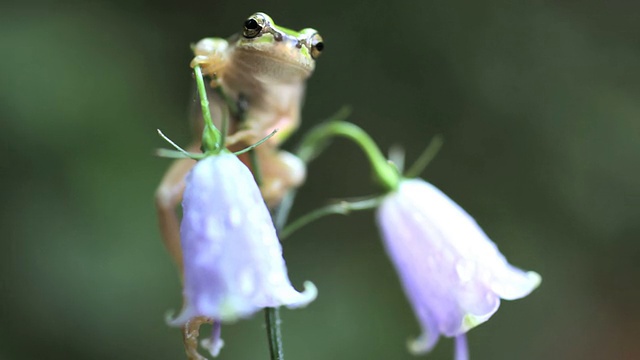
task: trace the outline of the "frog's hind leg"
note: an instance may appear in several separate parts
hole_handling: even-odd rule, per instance
[[[286,151],[279,150],[268,145],[258,147],[256,150],[263,178],[263,182],[261,187],[261,191],[267,205],[271,208],[277,206],[288,191],[299,186],[304,182],[306,175],[306,167],[303,161],[296,156]]]
[[[178,216],[175,209],[182,199],[185,186],[185,178],[187,174],[196,163],[196,161],[191,159],[177,159],[171,166],[165,174],[155,193],[155,201],[160,230],[166,247],[176,264],[182,273],[182,254],[180,240],[180,228]],[[186,150],[192,152],[198,152],[199,148],[199,144],[193,144]]]
[[[185,324],[182,329],[183,331],[183,339],[186,355],[189,360],[207,360],[207,358],[199,354],[198,350],[200,330],[201,325],[205,324],[209,324],[213,323],[213,320],[205,317],[194,317]]]

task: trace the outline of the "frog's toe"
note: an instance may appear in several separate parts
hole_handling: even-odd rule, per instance
[[[210,59],[208,56],[202,55],[196,55],[192,60],[190,64],[190,65],[193,69],[194,67],[199,65],[202,66],[206,66],[210,64]]]

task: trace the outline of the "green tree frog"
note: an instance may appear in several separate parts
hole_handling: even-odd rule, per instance
[[[218,38],[206,38],[198,42],[194,48],[195,57],[191,63],[192,67],[198,64],[203,68],[203,74],[212,76],[212,86],[222,86],[228,96],[234,99],[241,99],[246,105],[245,121],[235,121],[227,141],[231,147],[237,144],[245,146],[255,143],[277,129],[278,131],[271,139],[257,149],[263,180],[261,187],[264,198],[269,205],[276,205],[288,189],[301,184],[305,175],[304,165],[290,153],[278,150],[278,146],[298,127],[306,80],[312,73],[315,67],[315,60],[322,52],[324,45],[320,36],[316,30],[307,28],[298,32],[276,25],[270,17],[263,13],[256,13],[245,20],[242,34],[237,34],[226,40]]]
[[[194,56],[190,66],[200,65],[204,74],[212,78],[211,87],[221,86],[225,93],[232,101],[244,104],[242,120],[237,117],[231,117],[227,145],[233,151],[254,144],[277,129],[277,133],[255,150],[258,158],[263,180],[261,190],[267,205],[276,206],[288,190],[301,184],[305,176],[305,166],[296,156],[279,149],[279,145],[298,127],[306,82],[315,67],[315,61],[320,55],[324,47],[322,39],[315,29],[307,28],[298,32],[276,25],[268,15],[257,12],[244,21],[242,32],[227,39],[215,38],[205,38],[193,46]],[[175,209],[181,199],[185,184],[184,178],[196,162],[190,159],[181,159],[175,161],[165,175],[156,192],[156,202],[161,229],[165,244],[179,266],[182,262],[179,233],[179,221]],[[227,105],[220,96],[212,91],[209,95],[212,117],[220,129],[223,107]],[[198,153],[201,146],[202,124],[201,118],[194,128],[195,132],[194,141],[186,150]]]
[[[225,94],[243,110],[231,116],[226,144],[233,152],[255,143],[277,129],[277,133],[255,150],[257,155],[263,180],[261,190],[267,205],[276,206],[288,190],[301,184],[305,176],[305,166],[297,157],[279,149],[279,145],[298,127],[306,80],[313,72],[316,60],[325,46],[316,30],[307,28],[298,32],[276,25],[268,15],[257,12],[244,21],[242,33],[234,35],[228,39],[208,38],[199,41],[193,48],[195,56],[191,63],[192,67],[200,65],[204,74],[212,78],[211,87],[221,86]],[[196,163],[190,159],[180,159],[175,161],[165,175],[156,192],[156,203],[161,231],[167,248],[182,271],[182,253],[180,245],[179,222],[175,209],[181,200],[185,185],[185,176]],[[199,326],[212,320],[199,317],[193,319],[183,329],[185,348],[188,358],[198,360],[205,359],[197,352]],[[211,92],[209,96],[212,116],[220,130],[223,109],[227,104],[218,93]],[[194,127],[194,142],[186,149],[191,152],[199,152],[203,126],[201,118]],[[246,157],[242,161],[249,163]]]

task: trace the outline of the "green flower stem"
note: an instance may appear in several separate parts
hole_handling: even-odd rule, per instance
[[[224,139],[220,132],[213,123],[210,111],[208,98],[206,92],[202,71],[199,65],[194,66],[194,72],[201,105],[204,125],[202,143],[205,153],[217,153],[224,149]]]
[[[211,116],[210,112],[208,99],[206,95],[206,90],[203,77],[202,71],[200,65],[196,65],[194,68],[194,72],[201,105],[202,112],[205,125],[208,125],[215,129]]]
[[[396,168],[391,164],[387,160],[370,136],[362,129],[356,125],[348,122],[340,121],[331,121],[326,123],[322,124],[311,130],[303,140],[298,152],[298,156],[306,163],[314,159],[325,146],[327,142],[331,137],[340,136],[350,139],[360,146],[368,157],[378,181],[389,191],[397,189],[401,177]]]
[[[377,197],[364,200],[356,201],[343,201],[320,208],[302,216],[283,229],[279,234],[280,241],[284,240],[289,236],[302,227],[314,221],[326,216],[335,214],[346,215],[354,211],[370,209],[378,207],[382,199],[381,197]]]

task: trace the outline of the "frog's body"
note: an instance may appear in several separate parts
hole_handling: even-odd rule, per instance
[[[228,146],[242,145],[246,146],[257,142],[275,130],[279,131],[256,150],[260,161],[263,182],[261,189],[266,202],[272,206],[279,202],[288,189],[300,185],[305,175],[304,165],[294,156],[277,148],[298,126],[300,121],[300,112],[307,78],[311,75],[315,67],[315,58],[322,49],[322,40],[314,29],[307,29],[297,32],[275,25],[269,16],[263,13],[256,13],[246,21],[242,35],[234,35],[228,40],[217,38],[206,38],[197,43],[194,48],[195,57],[191,66],[200,65],[204,74],[212,76],[212,86],[221,86],[229,97],[236,100],[241,99],[246,103],[245,121],[235,120],[227,141]],[[215,106],[225,106],[218,100]]]

